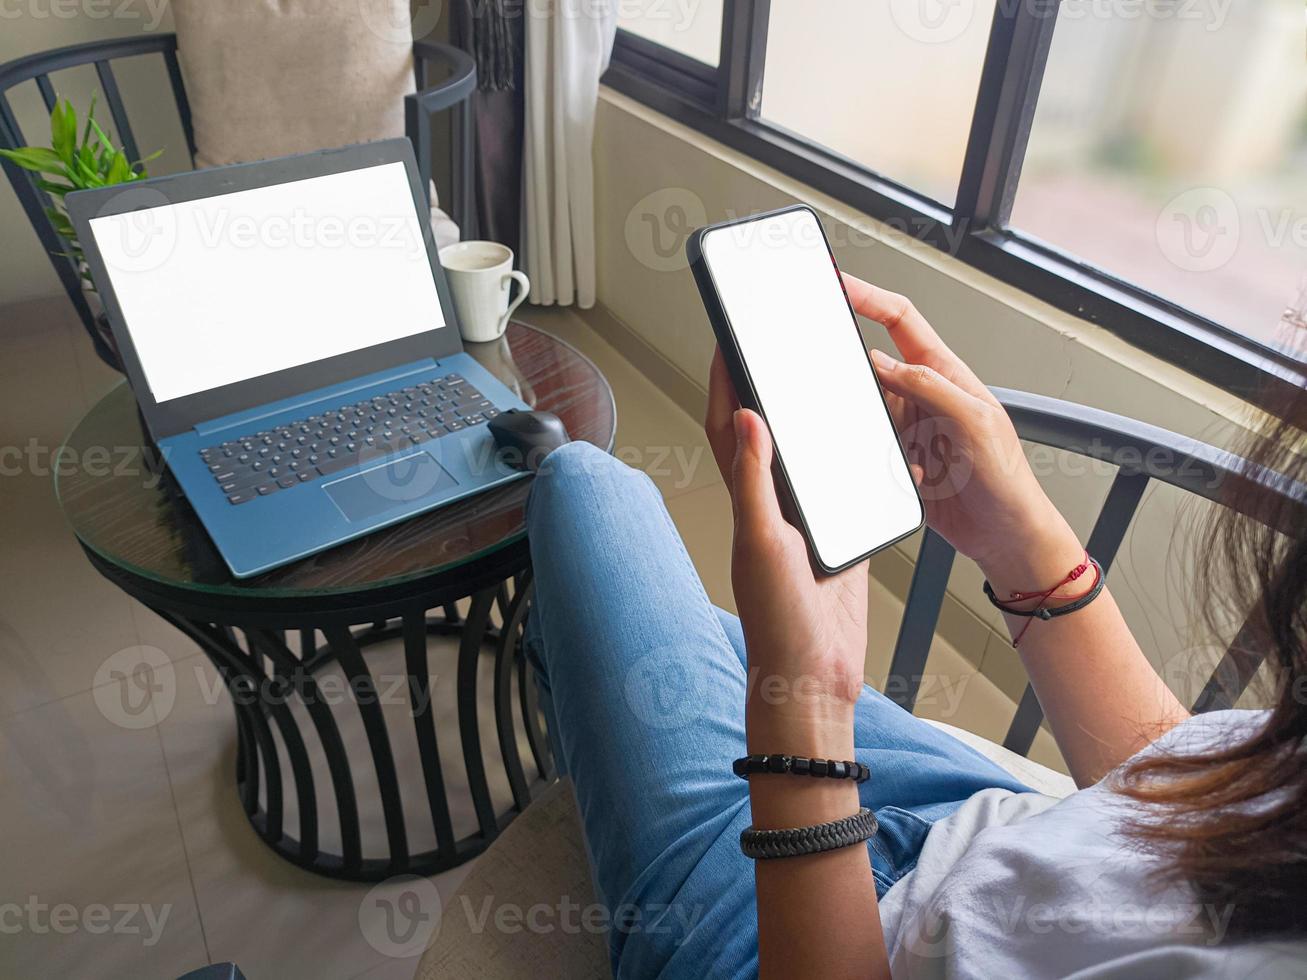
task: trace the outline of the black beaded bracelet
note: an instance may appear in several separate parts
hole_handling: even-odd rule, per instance
[[[754,754],[733,761],[733,772],[741,778],[746,779],[755,774],[790,774],[839,779],[851,779],[859,783],[866,781],[871,775],[867,766],[855,761],[843,761],[815,759],[799,756],[772,754]]]
[[[867,840],[875,834],[879,826],[873,811],[863,807],[857,813],[843,819],[808,827],[770,830],[756,830],[751,827],[741,833],[740,844],[742,852],[751,859],[767,859],[800,856],[844,848]]]

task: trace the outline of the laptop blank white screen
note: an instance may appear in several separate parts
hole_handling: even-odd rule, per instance
[[[158,195],[158,206],[91,219],[90,225],[150,389],[158,403],[446,326],[404,165],[398,162],[174,204],[147,187],[138,193]]]

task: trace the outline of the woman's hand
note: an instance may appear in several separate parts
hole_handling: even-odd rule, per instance
[[[772,445],[766,425],[757,414],[740,408],[719,351],[713,361],[705,429],[734,506],[732,582],[749,654],[749,750],[850,758],[852,711],[862,687],[867,633],[867,571],[864,563],[833,576],[814,574],[804,536],[782,516],[772,474]]]
[[[1014,427],[1002,407],[905,298],[845,275],[843,281],[855,311],[885,326],[905,362],[873,350],[873,359],[924,499],[929,524],[961,552],[975,559],[998,595],[1017,590],[1032,592],[1051,587],[1083,560],[1084,547],[1041,489],[1022,452]],[[1080,787],[1094,782],[1188,715],[1140,650],[1107,588],[1095,601],[1072,615],[1044,622],[1005,616],[1011,635],[1022,636],[1020,655],[1062,754]]]
[[[928,525],[983,568],[992,582],[1027,591],[1053,582],[1081,561],[1083,552],[1073,532],[1044,493],[1031,470],[1006,411],[980,380],[944,343],[908,299],[842,273],[851,304],[858,313],[885,326],[903,361],[873,349],[872,357],[925,504]]]
[[[862,683],[865,652],[868,574],[864,563],[833,576],[814,574],[804,536],[782,516],[771,469],[772,446],[767,427],[756,413],[740,409],[719,351],[713,361],[705,429],[732,500],[734,515],[733,588],[746,639],[749,673],[746,719],[748,753],[788,754],[843,761],[854,757],[853,714]],[[860,845],[802,857],[756,862],[756,875],[759,977],[889,977],[888,961],[867,848]],[[857,784],[849,780],[801,779],[780,775],[758,775],[748,781],[752,825],[763,830],[809,826],[849,817],[860,808]],[[849,923],[848,935],[831,944],[827,928],[834,921]]]

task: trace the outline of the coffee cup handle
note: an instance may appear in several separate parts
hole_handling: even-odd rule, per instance
[[[498,334],[503,334],[515,310],[529,295],[530,285],[529,278],[521,271],[514,270],[505,274],[505,278],[516,281],[520,289],[516,298],[510,300],[509,304],[498,325]]]

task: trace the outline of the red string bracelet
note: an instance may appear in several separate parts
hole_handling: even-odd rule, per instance
[[[1058,589],[1076,580],[1092,567],[1086,550],[1082,562],[1076,566],[1060,581],[1051,588],[1047,590],[1036,592],[1026,592],[1014,591],[1010,592],[1008,602],[1019,602],[1037,598],[1046,601],[1054,595]]]
[[[1028,621],[1012,640],[1013,648],[1017,646],[1034,619],[1048,619],[1073,612],[1087,605],[1101,592],[1104,582],[1104,575],[1101,566],[1086,552],[1083,561],[1072,569],[1066,576],[1046,590],[1031,592],[1012,591],[1006,603],[998,599],[988,581],[983,586],[986,595],[997,608],[1012,615],[1026,617]],[[1059,590],[1080,578],[1091,568],[1095,571],[1095,581],[1086,592],[1080,595],[1059,593]],[[1052,598],[1076,600],[1065,607],[1049,611],[1043,607]],[[1038,600],[1036,606],[1026,610],[1013,608],[1008,603],[1029,601]]]

